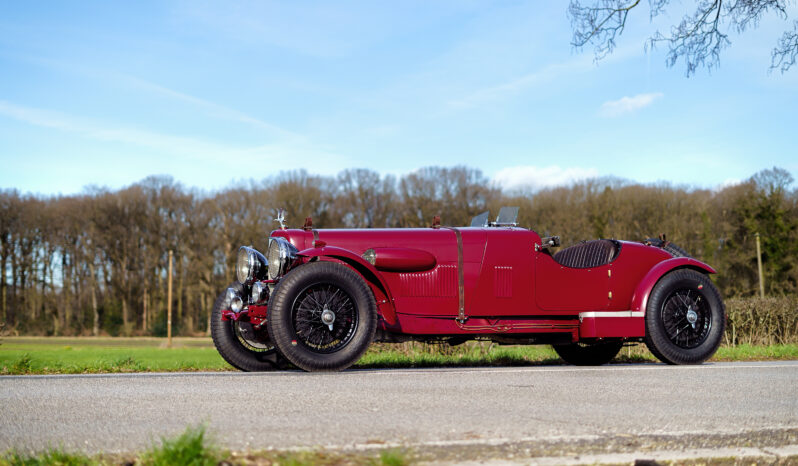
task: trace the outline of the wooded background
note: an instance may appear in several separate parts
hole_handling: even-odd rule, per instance
[[[786,170],[775,168],[757,173],[744,182],[713,190],[663,184],[643,185],[613,178],[594,179],[532,193],[504,193],[477,170],[466,167],[428,167],[398,178],[363,169],[346,170],[333,177],[315,176],[303,171],[285,172],[260,182],[248,181],[212,194],[183,186],[169,177],[155,176],[120,190],[88,188],[80,195],[46,197],[22,194],[13,189],[0,191],[0,311],[7,333],[51,335],[165,335],[167,257],[170,249],[174,251],[174,322],[178,334],[205,333],[212,301],[234,278],[234,262],[239,245],[252,245],[263,252],[269,232],[278,226],[273,220],[278,206],[287,210],[289,227],[299,227],[309,215],[317,228],[427,227],[437,214],[445,225],[468,225],[472,216],[489,209],[494,217],[502,205],[520,206],[519,224],[543,235],[561,235],[564,246],[588,239],[611,238],[641,241],[664,232],[670,240],[719,270],[714,278],[725,297],[753,296],[758,290],[755,233],[761,233],[766,295],[777,296],[795,293],[798,276],[798,192],[791,188],[794,179]]]

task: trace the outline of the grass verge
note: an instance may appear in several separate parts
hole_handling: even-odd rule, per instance
[[[172,348],[165,348],[165,339],[147,338],[52,338],[6,337],[0,347],[0,374],[68,374],[136,372],[203,371],[233,370],[220,356],[208,338],[176,339]]]
[[[21,453],[17,451],[9,451],[0,456],[0,466],[32,466],[47,465],[70,466],[99,466],[125,464],[148,466],[206,466],[243,464],[300,466],[305,465],[352,465],[375,466],[402,466],[410,463],[410,456],[405,450],[393,448],[375,452],[361,453],[331,452],[320,450],[315,450],[292,452],[258,452],[243,454],[235,454],[217,447],[213,441],[209,441],[205,426],[189,426],[182,434],[176,437],[162,439],[159,445],[153,445],[150,449],[135,455],[113,455],[101,454],[92,456],[55,449],[38,453]]]
[[[180,436],[161,441],[144,452],[127,454],[98,454],[93,456],[61,450],[52,450],[31,454],[9,451],[0,455],[0,466],[23,465],[116,465],[169,466],[252,465],[266,466],[287,465],[293,466],[310,465],[401,466],[418,463],[438,463],[453,464],[498,461],[498,462],[533,463],[541,459],[568,462],[576,460],[578,464],[611,464],[619,455],[635,457],[635,464],[739,465],[746,464],[798,464],[796,455],[776,457],[774,451],[795,444],[797,429],[777,429],[743,432],[735,434],[654,434],[634,436],[626,434],[609,434],[591,438],[574,438],[506,441],[490,445],[483,442],[452,445],[414,446],[340,450],[314,449],[294,451],[265,450],[236,453],[221,449],[206,435],[205,426],[188,427]],[[721,456],[743,448],[747,449],[743,456]],[[688,450],[695,450],[692,454],[684,455]],[[647,458],[658,457],[656,461]]]
[[[516,366],[564,364],[550,346],[503,346],[482,342],[471,342],[453,348],[445,346],[418,343],[390,344],[374,344],[355,366],[362,368],[432,367],[465,366]],[[798,360],[798,344],[746,345],[722,346],[710,361],[719,362],[768,360]],[[653,363],[660,362],[650,352],[644,344],[624,347],[612,363]]]
[[[131,372],[210,371],[234,371],[218,354],[209,339],[201,338],[176,340],[174,348],[166,348],[163,339],[111,338],[98,339],[6,338],[0,346],[0,375],[108,373]],[[563,363],[549,346],[502,346],[485,342],[471,342],[458,346],[416,343],[390,344],[374,344],[355,367],[360,368],[400,368],[552,365]],[[735,346],[722,346],[711,361],[798,360],[798,344],[753,345],[744,344]],[[643,344],[622,348],[614,363],[650,363],[658,362]]]
[[[143,465],[160,466],[182,465],[203,466],[215,466],[230,455],[220,450],[211,443],[206,440],[205,426],[187,427],[185,432],[173,439],[162,439],[161,445],[153,447],[140,456],[139,460]]]

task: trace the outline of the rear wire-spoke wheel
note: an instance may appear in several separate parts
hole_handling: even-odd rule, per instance
[[[679,269],[666,274],[655,286],[650,295],[646,311],[646,343],[650,351],[660,360],[669,364],[699,364],[711,357],[720,345],[725,326],[726,319],[724,306],[718,290],[706,275],[690,269]]]
[[[307,371],[336,371],[345,369],[355,363],[364,353],[373,339],[377,325],[376,302],[370,289],[361,277],[349,267],[338,263],[322,261],[310,263],[297,267],[284,276],[275,289],[270,302],[268,328],[271,338],[280,353],[293,364]]]
[[[268,334],[265,329],[252,330],[258,334],[248,336],[242,331],[242,327],[245,323],[229,320],[222,320],[221,312],[225,304],[226,289],[217,298],[212,309],[211,322],[211,333],[214,344],[224,360],[237,369],[244,371],[269,371],[287,366],[286,360],[278,353],[275,347],[268,339]],[[235,281],[230,287],[236,289],[240,294],[244,288]]]
[[[602,340],[602,341],[587,343],[582,342],[560,345],[552,345],[555,352],[566,362],[573,365],[582,366],[593,366],[606,364],[612,360],[622,348],[623,344],[623,340]]]

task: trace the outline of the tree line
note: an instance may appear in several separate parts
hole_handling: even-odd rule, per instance
[[[427,227],[438,214],[445,225],[468,225],[472,216],[489,209],[494,216],[502,205],[520,206],[519,224],[543,235],[561,235],[564,245],[595,238],[643,240],[661,233],[719,271],[715,279],[726,297],[754,295],[758,289],[755,234],[761,234],[766,290],[770,295],[794,294],[798,280],[798,191],[791,189],[793,178],[780,167],[759,172],[746,181],[716,190],[695,189],[667,184],[644,185],[613,178],[593,179],[535,192],[502,192],[478,170],[460,166],[451,168],[427,167],[397,178],[361,168],[342,171],[336,176],[316,176],[303,171],[285,172],[259,182],[249,181],[211,194],[186,187],[165,176],[153,176],[120,190],[91,187],[78,195],[47,197],[0,190],[0,314],[5,330],[22,334],[74,335],[165,335],[167,251],[174,251],[173,310],[178,333],[191,334],[207,331],[209,312],[216,296],[233,280],[237,248],[244,244],[265,250],[269,232],[278,226],[273,220],[278,206],[287,209],[289,227],[300,227],[308,215],[316,228]]]

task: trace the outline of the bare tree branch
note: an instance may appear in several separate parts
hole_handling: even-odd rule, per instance
[[[721,50],[731,44],[726,34],[721,33],[719,29],[723,0],[700,1],[698,10],[691,16],[684,17],[678,26],[673,27],[669,36],[664,36],[658,32],[650,39],[648,44],[653,47],[659,42],[667,42],[669,47],[666,62],[669,66],[673,66],[680,57],[684,57],[687,77],[692,75],[699,66],[705,66],[709,69],[718,66]]]
[[[798,57],[798,21],[795,20],[792,31],[786,31],[778,41],[777,45],[772,52],[771,70],[778,69],[783,73],[795,64]]]
[[[760,20],[763,15],[771,11],[775,11],[780,18],[787,19],[786,2],[783,0],[737,0],[728,7],[728,14],[730,17],[733,25],[735,25],[738,32],[744,32],[748,26],[758,26]]]
[[[698,0],[695,12],[684,16],[679,24],[672,27],[667,35],[656,31],[646,43],[646,50],[662,43],[669,45],[666,60],[667,66],[672,66],[682,58],[685,63],[687,76],[694,74],[698,68],[703,67],[709,70],[719,65],[721,52],[732,43],[727,35],[730,29],[742,33],[750,27],[757,27],[764,16],[771,13],[783,19],[788,19],[787,5],[796,0]],[[616,39],[624,30],[629,12],[640,4],[640,0],[594,0],[587,6],[579,0],[571,0],[568,11],[574,31],[572,45],[579,50],[589,43],[595,45],[595,60],[600,60],[613,51],[616,45]],[[778,68],[783,72],[795,64],[798,35],[798,25],[785,33],[772,53],[772,69]],[[663,13],[672,0],[649,0],[649,14],[650,20]]]
[[[670,2],[670,0],[649,0],[650,12],[650,20],[662,13]]]
[[[572,0],[568,12],[574,31],[572,45],[578,49],[590,42],[596,43],[595,55],[597,60],[603,58],[615,49],[615,38],[623,32],[629,12],[640,4],[640,0],[600,0],[596,6],[582,6],[579,0]]]

